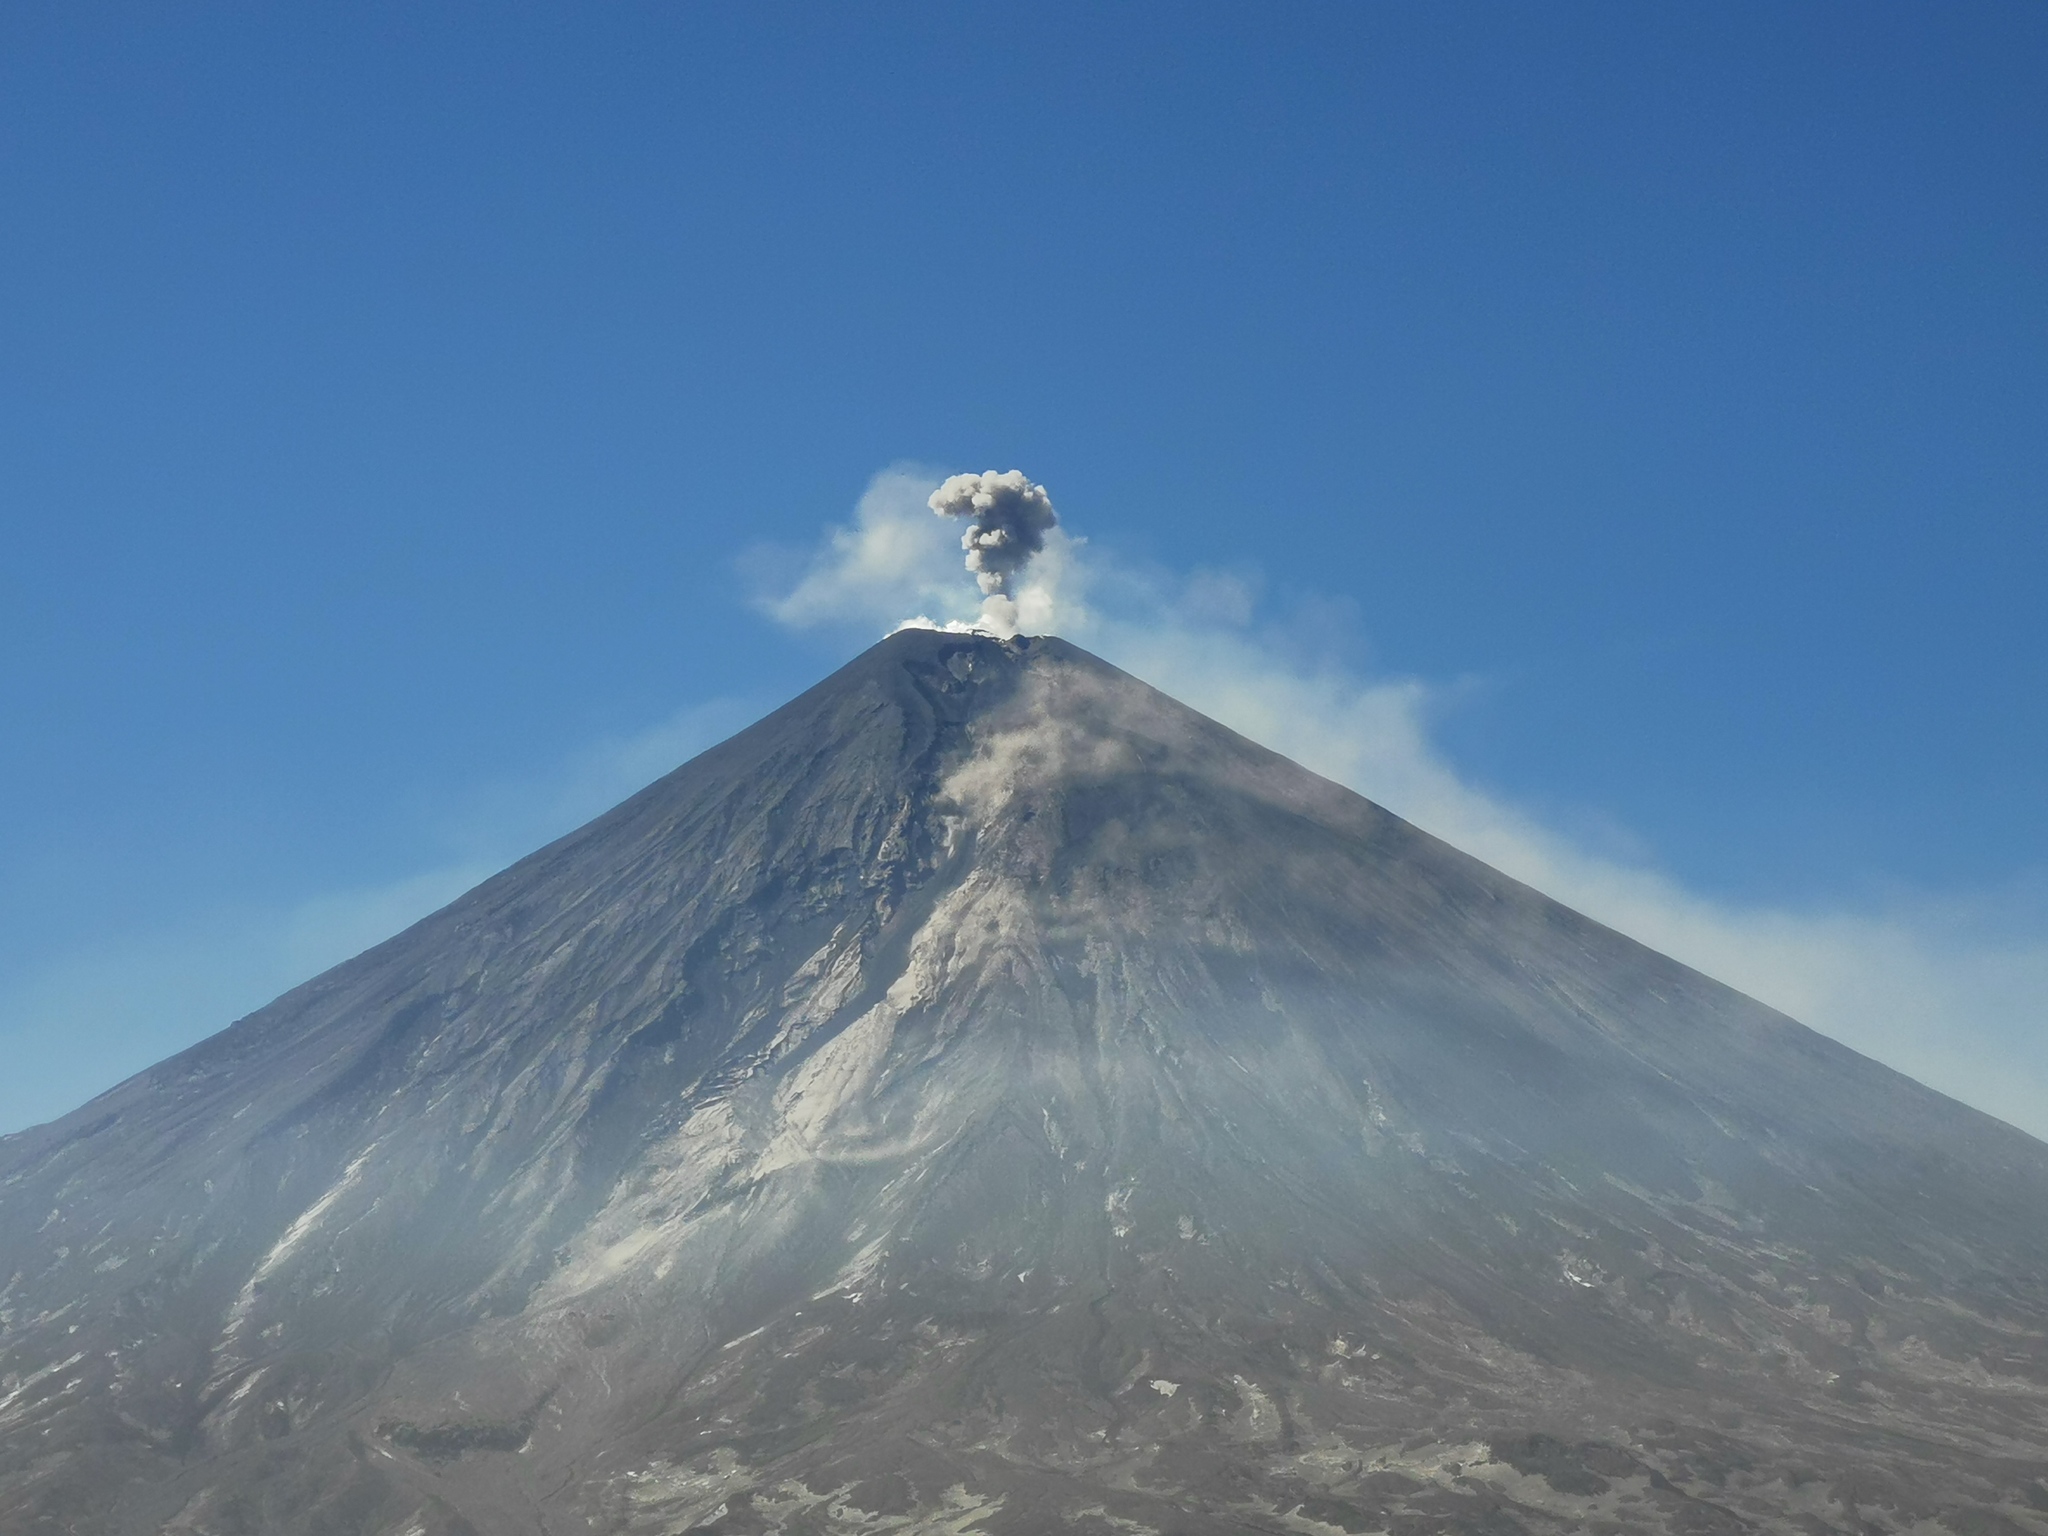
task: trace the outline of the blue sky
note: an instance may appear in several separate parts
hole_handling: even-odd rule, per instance
[[[1072,623],[1110,651],[1510,867],[2039,1132],[2026,1096],[2047,1082],[2048,820],[2048,265],[2048,11],[2037,5],[812,7],[102,6],[80,3],[0,16],[0,1128],[53,1115],[347,953],[803,686],[875,634],[900,594],[885,586],[808,627],[777,621],[772,600],[832,561],[824,529],[882,525],[918,475],[1017,465],[1051,487],[1090,583]]]

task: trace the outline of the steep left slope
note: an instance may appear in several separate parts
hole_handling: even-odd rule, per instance
[[[673,1128],[692,1094],[788,1052],[862,984],[857,959],[898,925],[935,867],[923,801],[964,703],[1009,677],[947,668],[930,644],[873,652],[742,734],[408,931],[57,1121],[0,1142],[0,1528],[95,1528],[130,1483],[169,1477],[194,1454],[285,1435],[365,1392],[402,1353],[493,1313],[518,1312],[645,1140]]]

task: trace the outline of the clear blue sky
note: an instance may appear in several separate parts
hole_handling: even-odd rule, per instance
[[[174,992],[176,934],[406,877],[579,752],[712,698],[773,703],[816,678],[851,642],[783,632],[748,605],[742,557],[761,542],[808,546],[891,461],[1023,469],[1051,486],[1070,528],[1129,560],[1257,572],[1272,612],[1339,612],[1348,664],[1466,686],[1437,729],[1459,769],[1513,803],[1616,834],[1713,899],[1791,905],[2040,888],[2048,853],[2048,6],[2030,4],[818,6],[92,5],[0,11],[0,1049],[0,1130],[53,1113],[194,1036],[190,1014],[50,1009],[49,967],[154,946]]]

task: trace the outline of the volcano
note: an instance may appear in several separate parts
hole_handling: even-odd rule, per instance
[[[2048,1148],[1558,904],[1061,641],[910,632],[894,635],[789,705],[394,938],[55,1122],[0,1141],[0,1531],[218,1536],[564,1536],[573,1533],[1487,1532],[2048,1532]]]

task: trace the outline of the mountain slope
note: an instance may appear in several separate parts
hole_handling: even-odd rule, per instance
[[[407,1532],[1042,1530],[2048,1530],[2048,1149],[1549,901],[1061,642],[898,634],[774,715],[408,931],[56,1123],[0,1142],[0,1531]]]

